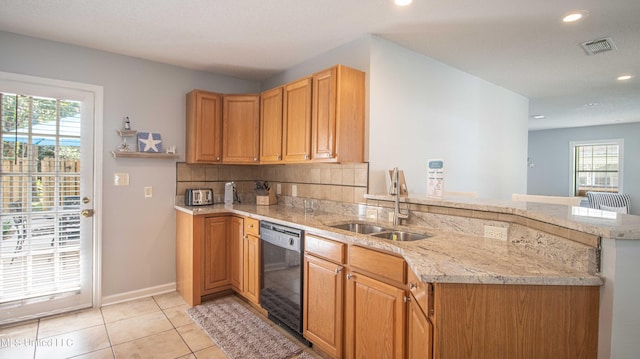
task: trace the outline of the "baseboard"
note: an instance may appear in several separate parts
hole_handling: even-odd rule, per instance
[[[128,292],[102,297],[102,306],[105,306],[129,301],[166,293],[176,291],[176,284],[177,283],[173,282],[157,286],[150,287]]]

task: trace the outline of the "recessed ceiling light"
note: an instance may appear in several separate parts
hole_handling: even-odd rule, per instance
[[[542,119],[547,118],[543,115],[533,115],[533,118],[536,119]]]
[[[617,77],[617,80],[621,81],[625,81],[630,79],[634,77],[633,75],[624,75]]]
[[[395,4],[398,6],[406,6],[412,3],[412,0],[395,0]]]
[[[577,21],[581,19],[586,16],[589,12],[582,10],[578,10],[580,11],[575,11],[568,14],[563,17],[562,21],[568,23]]]
[[[583,106],[587,107],[591,107],[596,106],[599,104],[595,102],[591,102],[593,103],[588,103]]]

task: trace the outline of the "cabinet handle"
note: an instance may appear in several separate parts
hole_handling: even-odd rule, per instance
[[[248,239],[248,235],[244,235],[243,237],[244,239]]]
[[[338,274],[342,271],[342,267],[338,267],[337,269],[336,267],[335,273]]]
[[[307,154],[306,153],[304,159],[307,160],[309,159],[309,155]]]
[[[258,160],[257,157],[254,157],[253,160],[256,161]]]
[[[348,280],[352,279],[353,275],[350,273],[348,273],[346,277],[347,277]]]
[[[276,160],[281,160],[281,156],[279,155],[277,155],[276,158]]]
[[[250,223],[249,228],[253,228],[254,226],[255,225],[251,224]]]
[[[220,159],[219,155],[217,158],[216,156],[216,161],[219,161]]]
[[[412,290],[418,287],[417,286],[417,285],[411,282],[409,284],[409,289]]]
[[[404,302],[406,303],[412,300],[411,299],[411,298],[406,296],[404,296]]]

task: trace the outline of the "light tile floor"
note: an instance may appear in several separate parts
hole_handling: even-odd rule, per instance
[[[189,307],[176,291],[147,298],[102,307],[101,309],[92,309],[5,326],[0,326],[0,358],[32,359],[69,358],[95,359],[138,358],[222,359],[227,357],[214,343],[210,338],[185,312]],[[322,358],[316,352],[292,339],[315,358]],[[237,300],[253,312],[266,320],[261,314],[249,305],[238,298]],[[292,337],[276,325],[269,322],[275,328],[290,338]]]

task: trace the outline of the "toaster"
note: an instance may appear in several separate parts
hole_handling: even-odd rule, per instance
[[[185,192],[185,205],[190,206],[194,206],[213,205],[213,190],[210,188],[195,188],[193,189],[187,189]]]

